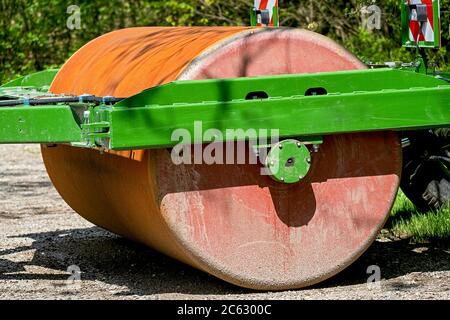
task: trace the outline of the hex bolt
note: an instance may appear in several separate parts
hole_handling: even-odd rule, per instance
[[[274,166],[275,165],[275,161],[273,159],[270,163],[270,166]]]
[[[411,142],[409,138],[403,138],[401,141],[402,148],[405,148],[411,145]]]
[[[279,146],[279,149],[283,149],[283,145],[281,143]]]
[[[307,158],[306,161],[307,163],[311,163],[311,158]]]
[[[302,146],[301,142],[297,142],[298,149],[299,148],[303,147]]]

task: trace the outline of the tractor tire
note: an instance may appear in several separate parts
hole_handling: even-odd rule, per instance
[[[446,205],[450,202],[450,181],[449,170],[450,166],[449,129],[445,128],[423,131],[408,133],[406,134],[412,145],[404,148],[403,154],[403,160],[404,164],[401,182],[401,188],[404,193],[420,212],[425,212],[439,209]]]

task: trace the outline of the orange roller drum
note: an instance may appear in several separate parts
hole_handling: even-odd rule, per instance
[[[252,289],[275,290],[298,288],[314,284],[334,275],[355,261],[370,245],[383,225],[396,195],[401,168],[401,149],[396,133],[377,132],[330,136],[325,137],[319,152],[314,154],[311,170],[305,179],[295,184],[283,184],[260,174],[260,165],[247,164],[243,165],[174,165],[168,149],[104,152],[75,148],[68,146],[42,147],[42,155],[51,180],[65,201],[79,214],[96,225],[150,246],[184,262],[234,284]],[[211,27],[144,28],[118,30],[95,39],[76,52],[62,68],[51,85],[51,92],[58,93],[126,97],[136,94],[147,88],[177,80],[242,77],[362,69],[365,65],[343,48],[324,36],[304,30],[279,28]]]

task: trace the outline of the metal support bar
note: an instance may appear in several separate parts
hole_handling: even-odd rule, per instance
[[[59,70],[60,69],[49,69],[47,70],[38,72],[25,76],[21,77],[2,85],[1,88],[10,87],[25,87],[48,88]]]
[[[38,106],[34,107],[22,107],[0,108],[0,143],[68,143],[80,141],[81,135],[81,129],[74,111],[68,106]]]
[[[316,96],[294,96],[286,98],[272,98],[260,100],[239,100],[228,102],[208,102],[202,103],[144,107],[125,109],[114,108],[111,115],[112,132],[109,148],[115,149],[165,147],[175,146],[178,142],[171,140],[173,131],[181,128],[188,131],[193,139],[193,143],[206,142],[202,135],[197,134],[200,121],[202,133],[210,129],[219,130],[226,141],[234,138],[228,134],[227,129],[255,130],[268,133],[274,129],[278,129],[280,138],[312,136],[365,131],[396,130],[408,130],[446,126],[450,125],[450,85],[433,88],[422,88],[395,90],[388,90]]]
[[[97,105],[104,104],[113,104],[124,100],[124,98],[108,97],[99,97],[87,95],[85,96],[48,96],[32,98],[10,99],[2,101],[0,95],[0,107],[7,107],[25,105],[33,106],[42,105],[70,104],[71,103],[92,103]],[[2,89],[0,89],[1,94]]]
[[[450,126],[450,85],[442,79],[408,71],[380,69],[374,70],[350,71],[312,74],[175,82],[146,90],[115,105],[96,105],[75,104],[51,106],[25,106],[0,108],[0,143],[68,143],[84,147],[100,147],[110,149],[130,149],[170,147],[179,143],[171,138],[176,129],[186,129],[193,138],[192,143],[209,142],[203,135],[196,132],[199,122],[202,130],[215,129],[221,132],[222,140],[236,140],[233,130],[256,130],[256,137],[268,137],[272,130],[279,130],[279,138],[294,137],[301,141],[308,141],[324,135],[366,131],[391,130],[408,130]]]

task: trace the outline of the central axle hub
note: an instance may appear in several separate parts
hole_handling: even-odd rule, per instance
[[[307,147],[300,141],[291,139],[285,140],[279,142],[272,147],[267,156],[265,163],[266,168],[268,168],[272,178],[277,181],[289,184],[296,183],[303,179],[309,171],[311,166],[311,156]]]

